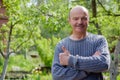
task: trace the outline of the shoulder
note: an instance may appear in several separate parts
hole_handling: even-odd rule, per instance
[[[105,45],[109,43],[107,42],[106,38],[102,35],[92,34],[90,33],[88,40],[94,43],[95,44],[100,45],[101,44]]]
[[[89,39],[98,40],[107,39],[102,35],[101,35],[89,33],[88,39],[89,37]]]
[[[57,46],[63,46],[65,43],[66,45],[66,43],[69,39],[69,37],[66,37],[64,38],[57,43]]]

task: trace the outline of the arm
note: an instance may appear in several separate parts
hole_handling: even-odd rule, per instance
[[[85,71],[77,70],[69,66],[65,66],[67,67],[61,65],[59,59],[59,53],[63,52],[62,51],[60,47],[59,49],[58,45],[55,50],[54,59],[52,67],[52,72],[53,80],[77,80],[75,79],[80,80],[84,78],[88,76],[87,75]]]
[[[68,65],[77,68],[75,69],[83,70],[89,72],[101,72],[107,70],[110,66],[110,56],[108,48],[108,45],[106,39],[102,37],[103,38],[100,38],[98,42],[96,47],[96,51],[99,51],[100,53],[100,55],[96,56],[85,57],[81,56],[70,56],[69,59]]]

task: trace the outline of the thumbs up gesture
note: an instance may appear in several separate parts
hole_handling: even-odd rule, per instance
[[[64,66],[67,65],[68,65],[69,55],[70,57],[70,53],[63,45],[62,47],[63,53],[61,53],[59,54],[59,58],[60,64]]]

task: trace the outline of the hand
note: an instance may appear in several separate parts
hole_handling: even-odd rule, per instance
[[[68,65],[69,55],[70,57],[70,53],[63,45],[62,49],[63,51],[64,52],[59,54],[59,58],[60,64],[66,66],[64,65]]]
[[[99,56],[101,54],[99,53],[101,52],[97,51],[92,55],[95,56]]]

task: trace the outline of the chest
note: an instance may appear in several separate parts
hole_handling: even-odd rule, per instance
[[[96,49],[94,42],[79,42],[77,43],[67,44],[67,46],[66,46],[68,50],[68,52],[69,50],[72,55],[86,56],[91,56],[95,53]]]

